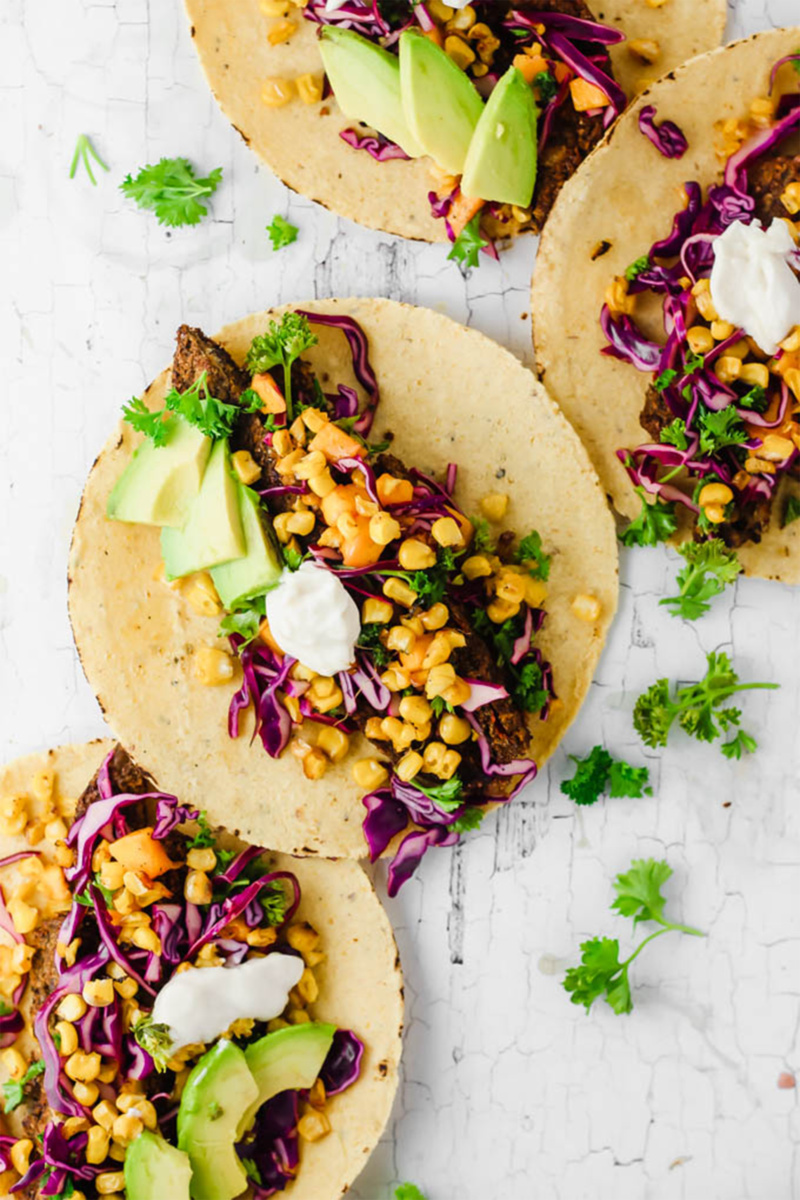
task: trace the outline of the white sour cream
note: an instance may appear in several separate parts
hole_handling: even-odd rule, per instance
[[[156,997],[152,1015],[154,1022],[166,1024],[170,1030],[173,1052],[187,1045],[212,1042],[228,1029],[233,1022],[240,1019],[270,1020],[280,1015],[286,1007],[290,990],[298,983],[304,968],[303,960],[297,956],[273,952],[262,958],[252,959],[237,966],[197,968],[174,975]]]
[[[752,337],[765,354],[775,354],[781,342],[800,321],[800,282],[789,264],[788,254],[796,248],[790,232],[784,220],[775,219],[766,231],[757,223],[734,222],[713,242],[714,260],[710,282],[711,294],[715,309],[721,319],[741,328]]]
[[[285,571],[278,585],[266,595],[266,614],[271,634],[280,648],[311,670],[327,677],[348,669],[354,661],[356,644],[361,628],[359,610],[341,582],[330,570],[306,560],[295,572]]]

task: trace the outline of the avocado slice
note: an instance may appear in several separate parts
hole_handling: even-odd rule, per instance
[[[244,557],[246,545],[239,508],[238,481],[231,471],[228,443],[225,438],[214,443],[199,492],[191,508],[188,520],[183,529],[162,528],[161,546],[167,577],[172,579],[212,567],[229,560]]]
[[[277,583],[282,573],[283,563],[267,525],[269,518],[262,510],[258,495],[245,485],[239,484],[239,511],[246,544],[246,552],[244,557],[229,561],[212,568],[211,575],[223,606],[230,612],[237,603],[251,596],[262,594]]]
[[[155,1133],[145,1130],[129,1145],[125,1160],[124,1167],[125,1189],[127,1200],[162,1200],[167,1196],[172,1200],[189,1200],[192,1171],[190,1160],[186,1153],[172,1146]]]
[[[238,1128],[245,1112],[257,1100],[258,1088],[248,1067],[243,1051],[226,1039],[222,1039],[203,1056],[190,1073],[183,1091],[177,1117],[178,1145],[189,1157],[192,1170],[190,1193],[193,1200],[232,1200],[248,1187],[248,1178],[234,1147]]]
[[[331,1046],[336,1029],[335,1025],[316,1022],[286,1027],[269,1034],[248,1046],[245,1051],[245,1059],[258,1088],[257,1100],[246,1110],[239,1127],[239,1136],[243,1135],[252,1124],[259,1108],[274,1096],[283,1091],[310,1088],[318,1077]]]
[[[465,195],[489,201],[513,204],[524,208],[531,204],[537,171],[537,110],[532,90],[518,70],[512,66],[501,78],[490,95],[474,133],[464,166],[461,189]]]
[[[199,492],[211,449],[211,440],[181,416],[175,414],[167,422],[167,441],[158,448],[149,437],[139,446],[108,497],[106,511],[108,517],[119,521],[181,528],[188,518],[191,505]]]
[[[413,135],[429,156],[446,171],[459,176],[462,172],[472,137],[484,107],[484,102],[469,78],[441,48],[419,31],[408,30],[399,37],[399,52],[401,95],[406,122]]]
[[[321,28],[319,46],[326,73],[338,103],[343,113],[370,126],[397,144],[412,158],[421,156],[425,153],[407,125],[401,97],[400,66],[396,56],[351,30],[326,25]]]

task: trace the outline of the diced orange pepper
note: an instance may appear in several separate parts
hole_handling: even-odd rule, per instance
[[[363,457],[364,449],[362,445],[337,425],[330,421],[325,423],[309,444],[309,451],[321,451],[329,461],[336,461],[344,458]]]
[[[409,480],[397,478],[389,473],[383,473],[377,480],[377,492],[380,503],[384,505],[407,503],[413,501],[413,483]]]
[[[439,47],[443,47],[444,41],[442,33],[438,26],[436,26],[432,29],[423,31],[425,36]]]
[[[543,72],[548,72],[549,68],[545,59],[541,56],[535,57],[525,54],[519,54],[514,56],[513,61],[513,65],[522,75],[526,83],[532,84],[536,76]]]
[[[370,535],[369,530],[370,519],[366,517],[356,518],[358,531],[353,537],[343,539],[340,551],[345,565],[349,567],[363,567],[372,565],[378,561],[384,547],[374,542]]]
[[[166,852],[162,843],[152,837],[153,827],[145,827],[118,839],[110,844],[109,850],[113,858],[129,870],[144,873],[152,880],[179,865],[172,862]]]
[[[448,219],[456,237],[458,237],[472,218],[478,213],[485,204],[485,200],[466,196],[460,192],[452,205],[448,215]]]
[[[278,414],[286,412],[286,405],[285,398],[272,377],[268,372],[253,376],[251,386],[263,402],[261,412]]]
[[[554,72],[556,81],[560,84],[571,77],[572,73],[569,67],[564,63],[558,60],[554,65]]]
[[[355,513],[355,506],[356,498],[360,496],[368,501],[368,495],[365,488],[356,484],[343,484],[338,486],[321,500],[321,509],[323,517],[327,525],[332,526],[336,525],[339,517],[346,513]]]
[[[416,672],[421,670],[424,658],[433,640],[434,634],[428,633],[416,638],[411,650],[406,653],[401,653],[399,657],[402,667],[409,672]]]
[[[800,352],[796,351],[782,353],[779,359],[775,360],[774,369],[777,374],[783,378],[788,370],[800,368]]]
[[[579,77],[572,79],[569,85],[574,107],[579,112],[585,111],[608,106],[611,100],[599,87]]]

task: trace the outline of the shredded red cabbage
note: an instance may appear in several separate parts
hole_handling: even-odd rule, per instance
[[[339,137],[356,150],[365,150],[373,159],[381,163],[393,160],[404,160],[409,161],[409,157],[400,146],[380,134],[359,134],[354,128],[348,128],[339,132]]]
[[[320,1076],[327,1096],[337,1095],[351,1086],[358,1079],[365,1048],[363,1043],[351,1030],[337,1029],[333,1037],[333,1042],[320,1072]]]
[[[352,353],[354,374],[367,395],[366,404],[354,426],[354,431],[364,437],[369,433],[379,399],[379,388],[378,381],[370,362],[367,337],[358,322],[346,315],[316,313],[298,309],[297,314],[305,317],[313,324],[318,324],[338,329],[345,335]]]
[[[664,157],[671,159],[681,159],[688,149],[688,141],[683,132],[677,124],[669,120],[664,121],[657,125],[655,121],[656,109],[654,105],[646,105],[640,111],[638,121],[640,130],[652,143]]]

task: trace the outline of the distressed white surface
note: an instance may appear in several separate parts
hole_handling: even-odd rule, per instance
[[[624,555],[621,611],[590,698],[565,747],[582,754],[598,740],[637,763],[646,760],[630,726],[632,701],[657,675],[696,679],[706,650],[732,647],[742,675],[780,681],[781,691],[745,699],[746,724],[761,740],[759,754],[739,765],[678,735],[664,755],[647,754],[656,786],[654,799],[614,801],[580,813],[559,792],[566,754],[559,753],[528,795],[455,852],[434,852],[391,907],[409,984],[405,1082],[390,1130],[353,1194],[360,1200],[387,1200],[394,1179],[416,1179],[432,1200],[792,1200],[800,1196],[798,1092],[776,1088],[779,1073],[800,1068],[800,841],[797,666],[800,595],[777,585],[742,581],[697,625],[680,625],[657,605],[676,568],[673,556],[660,551]],[[184,320],[209,330],[271,302],[350,293],[385,295],[435,307],[486,331],[529,360],[528,286],[533,244],[527,240],[465,281],[441,250],[371,234],[288,193],[253,158],[219,114],[203,83],[178,0],[0,0],[2,131],[0,142],[0,337],[4,380],[0,445],[0,701],[3,759],[56,742],[102,734],[105,728],[73,652],[64,599],[67,543],[85,473],[124,401],[168,361],[175,327]],[[589,1016],[570,1006],[558,980],[584,937],[603,933],[630,943],[630,923],[610,915],[611,877],[637,855],[666,855],[676,872],[668,891],[676,912],[709,932],[707,941],[666,937],[636,962],[636,1011],[621,1018],[599,1004]],[[124,173],[165,154],[185,154],[203,168],[225,168],[210,220],[170,236],[116,190]],[[737,0],[731,35],[798,20],[798,0]],[[85,130],[113,169],[96,187],[66,177],[75,137]],[[300,226],[299,243],[274,255],[262,229],[276,211]]]

